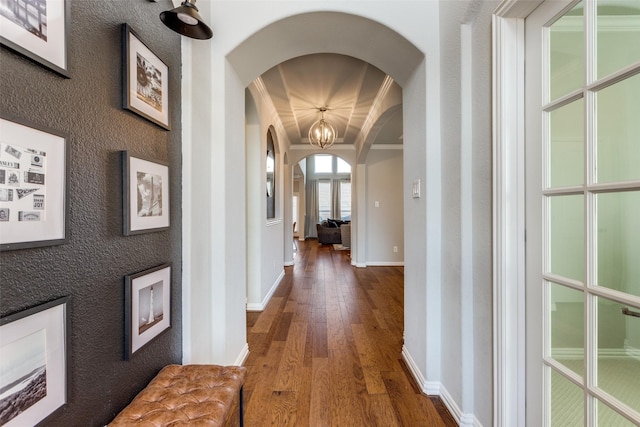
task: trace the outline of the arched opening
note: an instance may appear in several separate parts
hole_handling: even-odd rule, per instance
[[[190,131],[194,133],[193,144],[206,152],[221,151],[222,156],[206,156],[193,160],[221,179],[219,188],[210,188],[207,182],[191,182],[191,191],[205,193],[229,201],[198,226],[206,229],[214,224],[221,239],[210,230],[212,241],[206,268],[199,270],[204,261],[194,260],[188,271],[203,273],[203,278],[191,276],[190,300],[194,302],[190,307],[193,318],[206,307],[193,311],[198,295],[204,296],[211,319],[209,328],[185,330],[185,345],[191,354],[187,361],[209,360],[232,361],[246,342],[244,331],[244,290],[232,284],[245,282],[247,258],[245,217],[237,211],[246,211],[244,132],[245,128],[243,99],[245,88],[266,70],[290,58],[318,52],[332,52],[355,57],[372,64],[391,76],[403,89],[403,123],[404,127],[403,176],[404,236],[412,236],[405,258],[405,316],[412,319],[405,326],[405,356],[412,370],[434,381],[440,380],[440,355],[438,345],[440,338],[440,227],[440,146],[436,90],[432,98],[427,97],[427,64],[424,53],[393,29],[367,18],[340,12],[313,12],[290,16],[276,21],[246,37],[220,61],[210,60],[216,53],[194,45],[192,55],[205,63],[196,72],[210,75],[213,95],[207,110],[196,112],[205,116],[204,124],[198,124],[193,113]],[[408,189],[415,180],[426,183],[421,198],[411,198]],[[321,25],[324,31],[311,37],[307,29]],[[364,235],[367,230],[355,230],[356,236]],[[207,343],[206,348],[198,349],[202,339]],[[227,234],[230,229],[234,230],[233,239]],[[295,45],[284,42],[296,39]],[[356,169],[363,169],[364,165],[356,164]],[[198,231],[191,229],[192,239]]]

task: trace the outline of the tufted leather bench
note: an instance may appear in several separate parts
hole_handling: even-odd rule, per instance
[[[167,365],[158,374],[107,427],[136,426],[153,427],[158,426],[223,426],[228,419],[236,397],[238,397],[239,425],[243,425],[242,406],[242,388],[246,375],[247,368],[236,366],[200,365]]]

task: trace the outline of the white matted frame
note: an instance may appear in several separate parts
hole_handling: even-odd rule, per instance
[[[123,173],[123,235],[130,235],[165,230],[169,228],[170,223],[169,202],[170,198],[169,187],[169,168],[167,164],[152,160],[130,155],[127,151],[122,151]]]
[[[69,153],[66,134],[50,129],[37,126],[24,120],[2,116],[0,120],[0,251],[64,244],[69,241],[68,208],[68,175]]]
[[[0,10],[0,42],[10,48],[35,62],[43,65],[64,77],[69,77],[67,56],[70,19],[70,0],[32,0],[28,2],[17,0],[3,0],[3,6]]]
[[[125,359],[130,360],[134,353],[171,327],[171,264],[167,263],[135,274],[125,276]]]
[[[122,27],[123,47],[122,51],[123,59],[122,63],[123,67],[122,73],[123,77],[123,108],[130,110],[165,129],[170,131],[169,90],[169,67],[153,52],[144,44],[138,35],[126,22]]]
[[[0,424],[6,427],[35,425],[41,422],[62,408],[67,403],[67,383],[69,319],[67,305],[69,297],[63,297],[0,319],[0,391]]]

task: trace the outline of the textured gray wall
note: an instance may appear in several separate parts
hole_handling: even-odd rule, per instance
[[[68,405],[46,424],[58,426],[98,426],[109,422],[164,365],[181,361],[181,209],[180,36],[166,28],[158,18],[160,11],[172,8],[169,0],[154,3],[147,0],[89,1],[71,0],[70,79],[65,79],[3,47],[0,51],[0,108],[2,112],[67,133],[70,150],[69,191],[70,242],[65,245],[5,252],[0,253],[0,312],[2,316],[66,295],[71,296],[69,307],[71,321],[68,396]],[[121,108],[121,25],[125,22],[130,24],[148,46],[170,67],[171,132]],[[119,150],[168,162],[170,166],[171,230],[126,237],[122,236],[121,164]],[[147,269],[166,262],[172,262],[172,328],[137,352],[129,362],[123,361],[124,341],[124,275]]]

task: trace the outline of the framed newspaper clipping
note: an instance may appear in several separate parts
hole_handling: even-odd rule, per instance
[[[48,128],[40,127],[19,119],[0,116],[0,251],[56,245],[67,243],[69,239],[68,212],[68,166],[69,154],[66,135]]]
[[[64,77],[69,77],[67,58],[70,20],[69,16],[70,0],[1,0],[0,5],[0,42],[20,54],[50,69]]]
[[[123,232],[124,236],[165,230],[169,228],[169,166],[160,162],[131,155],[126,151],[122,151],[123,173]]]
[[[127,24],[122,24],[123,50],[123,107],[141,116],[165,129],[170,131],[169,96],[169,68],[162,60],[143,43],[135,31]]]
[[[67,371],[69,356],[68,348],[69,320],[67,304],[69,297],[63,297],[2,318],[0,324],[0,425],[8,427],[43,425],[45,420],[64,406],[67,402]]]

